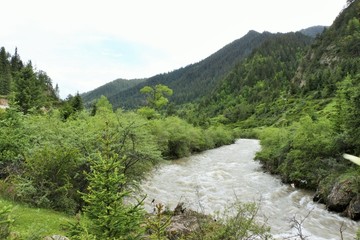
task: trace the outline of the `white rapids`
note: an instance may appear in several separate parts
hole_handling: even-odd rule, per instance
[[[279,179],[263,171],[259,162],[254,160],[255,153],[260,150],[259,140],[239,139],[236,143],[208,151],[162,165],[151,173],[146,180],[141,184],[141,188],[147,195],[145,206],[148,211],[152,210],[151,203],[153,199],[164,204],[172,209],[180,202],[184,202],[188,208],[212,214],[223,210],[230,203],[236,199],[245,202],[257,202],[260,206],[259,218],[267,219],[268,224],[271,228],[271,232],[276,239],[289,239],[293,236],[298,232],[291,226],[290,219],[295,219],[299,221],[305,218],[302,230],[307,239],[316,240],[335,240],[340,239],[340,227],[343,226],[343,239],[353,239],[360,224],[356,222],[327,211],[323,205],[312,202],[313,193],[293,188],[288,185],[282,184]]]

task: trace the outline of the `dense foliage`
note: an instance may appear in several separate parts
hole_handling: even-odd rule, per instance
[[[264,149],[258,155],[273,172],[281,173],[284,179],[296,182],[303,186],[316,189],[320,182],[325,185],[324,177],[333,183],[326,182],[331,187],[343,172],[354,172],[350,166],[355,167],[341,158],[342,153],[347,152],[360,155],[358,135],[359,127],[358,117],[359,111],[359,92],[360,76],[358,71],[360,64],[360,55],[353,41],[359,35],[360,30],[357,26],[360,5],[359,1],[354,1],[351,5],[338,16],[333,25],[326,30],[313,44],[301,64],[293,80],[297,87],[294,92],[299,94],[291,96],[303,101],[303,108],[299,119],[290,124],[285,125],[289,127],[279,129],[273,128],[262,132],[260,136],[263,140]],[[289,116],[293,116],[292,109],[285,106],[282,115],[282,122]],[[352,189],[355,195],[359,194],[360,188]]]
[[[0,98],[2,97],[8,99],[18,106],[21,111],[26,114],[30,111],[38,111],[41,109],[48,109],[59,101],[59,95],[57,87],[52,87],[52,81],[48,75],[43,71],[37,71],[32,65],[30,60],[26,65],[22,62],[16,50],[14,55],[12,57],[3,46],[0,50]]]
[[[250,56],[239,63],[227,76],[212,93],[201,101],[195,112],[212,117],[223,115],[228,122],[235,122],[247,119],[255,113],[257,120],[256,125],[270,124],[264,121],[267,115],[278,115],[278,112],[270,113],[270,104],[275,101],[282,98],[287,98],[292,86],[290,80],[296,70],[299,61],[304,51],[305,47],[311,43],[311,38],[307,37],[300,33],[290,33],[286,34],[275,34],[261,44],[258,48],[254,50]]]
[[[102,148],[99,139],[101,139],[105,129],[112,133],[112,141],[118,145],[112,145],[114,153],[121,158],[122,171],[128,179],[137,180],[149,169],[163,158],[171,158],[187,156],[193,152],[207,149],[225,143],[231,143],[235,137],[224,127],[219,126],[215,128],[205,129],[197,128],[176,117],[148,120],[141,115],[131,112],[124,112],[120,110],[113,112],[111,105],[104,96],[98,101],[96,111],[94,116],[84,110],[73,113],[71,118],[64,119],[61,111],[53,110],[48,113],[25,115],[13,109],[9,109],[0,113],[0,135],[10,137],[0,139],[0,157],[2,182],[1,192],[9,197],[43,207],[48,207],[64,211],[75,212],[81,207],[83,203],[78,192],[86,189],[88,181],[85,174],[91,169],[89,159],[95,156]]]
[[[136,82],[114,82],[93,93],[70,95],[63,101],[59,100],[57,87],[53,88],[51,79],[42,71],[37,71],[30,62],[23,64],[17,52],[12,56],[2,47],[0,51],[0,98],[10,102],[10,108],[0,110],[0,195],[4,197],[38,207],[49,208],[73,214],[81,210],[80,218],[69,230],[75,239],[133,239],[144,234],[146,224],[140,198],[134,204],[126,203],[133,195],[132,191],[147,172],[162,161],[181,157],[233,142],[239,136],[253,136],[261,138],[262,150],[256,155],[267,171],[280,175],[284,182],[293,183],[297,186],[317,191],[318,200],[325,203],[329,201],[328,197],[334,186],[345,183],[352,204],[360,203],[360,187],[359,168],[341,157],[344,152],[360,156],[360,122],[359,118],[360,110],[360,0],[351,0],[332,25],[314,39],[299,32],[283,34],[259,33],[251,31],[243,38],[230,44],[203,61],[172,72]],[[242,231],[244,223],[260,236],[268,237],[268,228],[260,226],[251,221],[256,209],[253,205],[237,206],[238,218],[229,218],[224,222],[204,226],[207,232],[194,233],[194,237],[200,239],[232,239],[230,234],[246,240],[248,231]],[[9,228],[6,208],[0,214],[5,221],[4,228]],[[164,233],[161,223],[154,223],[158,227],[157,237],[162,238]],[[83,107],[85,97],[92,101],[88,108]],[[118,95],[111,91],[116,84],[121,90]],[[142,106],[131,111],[126,111],[118,106],[129,108]],[[99,96],[102,91],[108,92],[109,98]],[[360,220],[360,213],[350,217]]]

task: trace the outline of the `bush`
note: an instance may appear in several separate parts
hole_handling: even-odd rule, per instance
[[[29,203],[39,207],[50,208],[57,210],[73,213],[77,210],[79,204],[80,196],[76,191],[81,188],[80,183],[84,182],[84,177],[81,170],[82,162],[78,160],[80,157],[78,151],[64,147],[59,149],[55,149],[49,146],[45,146],[42,148],[33,150],[32,154],[27,157],[26,165],[25,167],[26,171],[21,177],[17,177],[16,189],[18,200]]]
[[[202,218],[197,222],[201,225],[198,230],[185,239],[218,240],[239,240],[262,239],[271,239],[270,228],[263,222],[258,219],[258,214],[259,206],[255,203],[243,203],[237,200],[230,205],[221,213],[216,216],[217,221],[215,221],[211,218]]]
[[[0,210],[0,239],[6,239],[9,237],[10,233],[10,228],[13,222],[9,215],[11,211],[11,206],[6,206],[1,209]]]
[[[262,150],[256,153],[256,159],[259,159],[263,163],[267,170],[268,170],[272,173],[280,173],[278,168],[282,163],[285,159],[290,147],[290,133],[287,129],[283,128],[282,129],[278,128],[271,128],[269,127],[259,131],[259,137],[260,135]]]

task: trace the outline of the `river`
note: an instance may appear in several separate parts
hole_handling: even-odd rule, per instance
[[[147,179],[141,186],[142,190],[148,195],[145,206],[150,212],[152,199],[162,203],[172,209],[180,202],[185,202],[186,206],[194,210],[210,213],[221,211],[232,202],[237,199],[243,202],[258,202],[260,207],[259,218],[266,219],[271,231],[276,239],[284,239],[296,235],[297,231],[291,225],[290,219],[304,220],[302,231],[305,236],[312,240],[321,240],[340,239],[340,228],[343,224],[343,239],[353,239],[360,224],[356,222],[327,211],[324,205],[312,202],[312,192],[297,189],[282,183],[278,178],[263,171],[259,162],[253,160],[256,152],[260,150],[259,140],[239,139],[233,144],[210,150],[189,157],[163,164],[152,172]]]

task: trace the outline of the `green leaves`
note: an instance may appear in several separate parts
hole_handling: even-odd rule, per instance
[[[8,238],[10,234],[10,227],[14,220],[11,219],[9,215],[11,212],[12,207],[10,206],[6,206],[1,209],[0,210],[0,239],[8,239]]]
[[[318,181],[323,177],[322,174],[326,174],[326,171],[330,171],[334,164],[331,158],[336,152],[335,135],[331,121],[325,118],[313,119],[309,116],[305,116],[298,121],[287,128],[267,128],[261,131],[260,136],[262,146],[262,150],[256,155],[272,173],[281,174],[284,182],[294,182],[307,188],[316,188]]]
[[[154,87],[146,86],[141,89],[140,92],[146,95],[146,98],[148,106],[157,110],[161,109],[163,107],[168,103],[168,98],[167,100],[166,96],[170,96],[174,93],[173,92],[170,88],[164,85],[160,84],[159,84]]]
[[[141,224],[144,212],[141,206],[141,201],[134,205],[130,203],[125,203],[125,200],[131,196],[131,192],[127,188],[127,179],[124,173],[125,164],[127,155],[120,156],[116,154],[113,145],[113,136],[108,126],[104,131],[101,141],[103,150],[89,159],[90,167],[90,172],[85,175],[89,183],[87,190],[83,195],[83,199],[86,204],[84,210],[85,214],[92,223],[91,227],[89,231],[101,239],[135,239],[143,230]],[[122,144],[126,144],[124,140]]]

